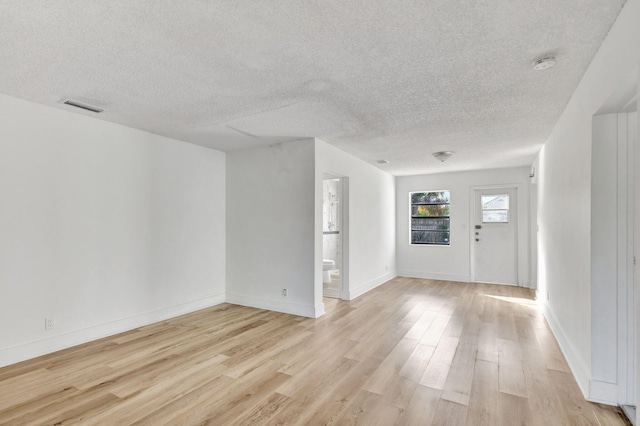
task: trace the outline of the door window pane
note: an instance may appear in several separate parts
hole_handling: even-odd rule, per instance
[[[483,213],[483,223],[508,223],[509,219],[508,215],[509,211],[507,210],[484,210]]]
[[[481,198],[483,219],[482,219],[483,223],[509,223],[509,194],[499,194],[497,195],[482,195]]]

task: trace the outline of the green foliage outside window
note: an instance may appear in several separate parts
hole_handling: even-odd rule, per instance
[[[450,245],[450,191],[428,191],[426,192],[415,192],[410,194],[411,204],[411,244]]]

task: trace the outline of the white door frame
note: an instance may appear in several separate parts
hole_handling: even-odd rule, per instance
[[[628,115],[623,112],[618,114],[618,128],[617,143],[618,147],[617,188],[617,246],[618,256],[617,261],[618,315],[618,402],[622,405],[632,405],[636,403],[637,397],[637,391],[634,376],[637,369],[636,360],[636,343],[635,332],[636,318],[634,274],[634,243],[635,201],[634,186],[635,156],[634,152],[637,147],[637,142],[633,130],[628,122]]]
[[[478,215],[478,206],[475,199],[475,194],[477,190],[486,190],[515,189],[516,193],[516,207],[509,209],[517,215],[516,231],[516,286],[529,286],[523,279],[523,270],[521,260],[522,255],[527,252],[524,246],[525,242],[523,235],[523,230],[525,230],[528,222],[528,213],[525,207],[524,196],[524,185],[519,183],[513,183],[511,184],[502,184],[471,186],[469,196],[470,210],[469,225],[469,239],[470,249],[469,253],[470,273],[471,281],[475,282],[476,278],[475,263],[475,226]]]
[[[595,329],[616,330],[614,346],[610,330],[607,337],[609,344],[603,344],[604,334],[602,330],[592,338],[591,348],[592,362],[590,385],[590,398],[622,406],[626,414],[632,419],[635,415],[629,407],[634,406],[637,400],[636,387],[637,363],[636,337],[637,293],[634,284],[634,228],[638,226],[634,202],[636,197],[634,185],[635,158],[637,154],[635,117],[624,111],[593,115],[592,122],[592,184],[591,217],[592,235],[591,248],[592,266],[591,284],[592,298],[591,316],[593,327],[594,319],[600,320]],[[596,306],[598,294],[607,294],[615,297]],[[609,222],[598,226],[605,217]],[[609,317],[606,321],[599,319]]]
[[[340,300],[349,300],[349,270],[350,272],[349,263],[349,181],[349,177],[345,176],[340,176],[342,193],[341,208],[341,215],[342,230],[341,234],[342,252],[342,269],[340,272],[341,282]]]

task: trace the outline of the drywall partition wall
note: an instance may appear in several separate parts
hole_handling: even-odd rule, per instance
[[[347,271],[349,288],[343,293],[343,298],[351,300],[396,276],[395,231],[395,177],[316,138],[315,150],[316,160],[315,184],[316,188],[316,214],[315,235],[316,243],[315,268],[316,300],[322,301],[322,182],[324,173],[348,178],[348,205],[343,207],[348,212],[347,225],[348,233],[343,238],[344,250],[349,256],[343,270]]]
[[[640,58],[640,25],[640,0],[629,0],[625,5],[539,154],[538,213],[539,232],[538,261],[538,282],[543,310],[583,393],[590,399],[613,403],[602,397],[612,392],[592,377],[593,370],[602,370],[601,366],[592,364],[592,349],[607,342],[607,331],[592,327],[592,318],[598,316],[610,317],[610,307],[593,305],[591,289],[591,241],[592,131],[592,118],[628,76],[637,69]]]
[[[77,114],[0,95],[0,360],[1,366],[219,303],[224,301],[225,261],[224,194],[224,153],[177,141]],[[45,330],[45,318],[53,318],[54,329]]]
[[[402,276],[467,282],[471,280],[471,248],[472,228],[474,224],[470,222],[472,211],[471,197],[474,187],[487,187],[514,186],[518,187],[518,279],[520,286],[529,286],[529,179],[530,168],[526,167],[501,169],[396,177],[397,254],[398,274]],[[410,224],[409,195],[412,191],[451,190],[451,218],[450,229],[451,246],[422,245],[410,245]]]
[[[620,198],[619,185],[627,183],[626,170],[619,170],[618,158],[621,154],[626,160],[627,154],[627,144],[626,133],[619,135],[619,114],[594,115],[592,123],[591,206],[591,283],[592,309],[602,313],[597,316],[592,316],[592,333],[603,338],[597,346],[592,345],[592,373],[590,395],[602,401],[610,398],[612,403],[616,402],[617,390],[618,304],[619,295],[618,288],[618,265],[620,253],[618,245],[618,230],[624,223],[626,227],[626,195]],[[620,203],[624,203],[625,221],[618,220]],[[619,140],[624,135],[624,141]],[[624,238],[626,244],[626,234]]]
[[[314,301],[314,139],[308,139],[274,145],[269,147],[238,151],[227,154],[227,275],[226,296],[228,302],[311,317],[317,316]]]

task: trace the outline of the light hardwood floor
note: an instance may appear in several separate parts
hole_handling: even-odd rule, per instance
[[[532,291],[514,287],[397,278],[351,302],[325,298],[328,314],[316,320],[234,305],[225,304],[0,369],[0,424],[169,425],[317,425],[567,425],[580,424],[607,425],[626,424],[617,408],[585,402],[546,323],[532,300]]]

